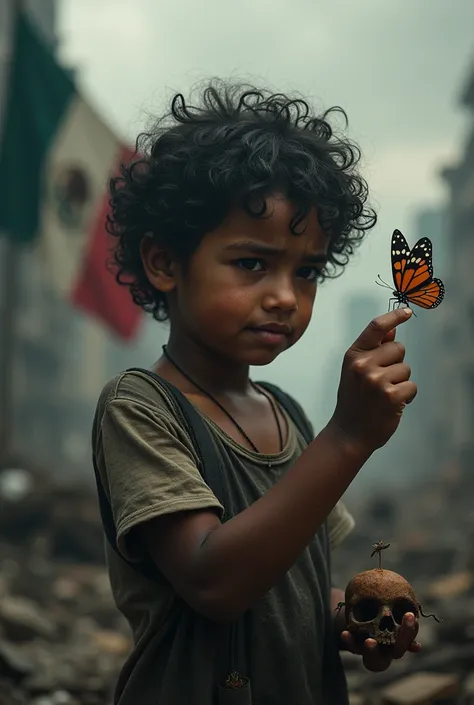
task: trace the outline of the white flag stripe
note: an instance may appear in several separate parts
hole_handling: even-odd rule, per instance
[[[38,243],[42,250],[52,285],[59,294],[67,297],[73,289],[83,263],[83,259],[98,211],[107,195],[108,181],[120,152],[120,144],[114,135],[87,104],[76,93],[65,115],[47,159],[43,182],[45,190],[40,225],[40,235]]]

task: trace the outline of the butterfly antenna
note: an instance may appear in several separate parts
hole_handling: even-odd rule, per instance
[[[381,282],[382,283],[378,285],[384,286],[387,288],[392,289],[392,286],[391,286],[386,282],[382,279],[380,275],[377,276],[377,277],[379,280],[380,281],[375,283],[377,283]]]
[[[381,287],[383,288],[392,289],[386,282],[383,282],[383,280],[379,281],[375,280],[375,283]]]

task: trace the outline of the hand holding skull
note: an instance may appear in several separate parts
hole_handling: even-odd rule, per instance
[[[345,593],[345,615],[346,629],[341,636],[343,643],[348,650],[363,656],[365,667],[373,671],[381,671],[387,669],[392,660],[400,658],[408,651],[417,653],[421,647],[416,640],[419,616],[425,616],[412,587],[405,578],[395,572],[381,568],[380,552],[389,546],[379,541],[374,547],[372,555],[379,553],[379,567],[356,575],[348,584]]]

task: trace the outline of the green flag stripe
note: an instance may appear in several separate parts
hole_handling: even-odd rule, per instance
[[[18,20],[14,38],[12,70],[10,75],[0,155],[0,228],[9,236],[19,243],[28,243],[38,235],[42,193],[42,179],[49,149],[60,126],[68,106],[75,93],[74,83],[66,71],[59,66],[51,52],[39,37],[28,19],[22,14]]]

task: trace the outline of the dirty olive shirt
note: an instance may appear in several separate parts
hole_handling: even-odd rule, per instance
[[[141,372],[131,371],[118,375],[105,386],[98,403],[93,430],[93,454],[114,515],[119,551],[129,561],[139,561],[144,557],[143,548],[137,544],[133,527],[154,517],[184,510],[212,509],[222,516],[222,507],[197,470],[198,459],[189,436],[177,417],[173,400],[152,379]],[[235,632],[235,665],[251,682],[253,705],[345,705],[347,701],[345,678],[335,642],[330,604],[329,548],[341,542],[353,527],[353,520],[340,502],[329,516],[327,526],[320,530],[286,575],[241,618]],[[106,544],[111,587],[116,604],[131,625],[135,646],[123,668],[116,689],[115,702],[124,705],[214,705],[216,686],[228,673],[229,646],[228,625],[215,623],[193,611],[177,594],[165,577],[155,583],[140,575]],[[239,445],[203,414],[210,428],[216,449],[225,467],[233,504],[231,515],[244,510],[275,484],[290,467],[307,444],[287,415],[288,435],[286,446],[280,453],[269,455],[259,454]]]

